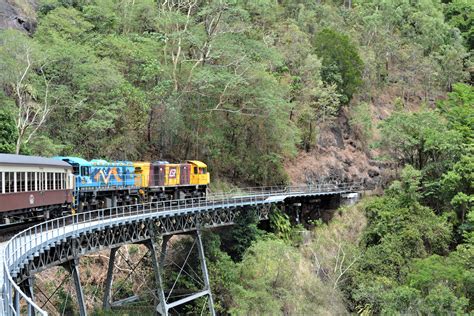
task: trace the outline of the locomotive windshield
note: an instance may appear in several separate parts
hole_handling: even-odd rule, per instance
[[[90,174],[90,168],[88,167],[81,167],[81,175],[84,176],[89,176]]]

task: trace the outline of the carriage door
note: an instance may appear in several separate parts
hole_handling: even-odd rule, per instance
[[[182,185],[186,185],[190,183],[190,177],[191,165],[187,164],[181,164],[180,167],[180,184]]]
[[[143,176],[144,178],[144,176],[142,168],[136,165],[134,173],[135,175],[135,183],[134,185],[138,187],[139,187],[143,186],[144,182]]]
[[[157,164],[159,165],[155,165],[154,170],[154,185],[160,186],[164,186],[165,182],[165,165],[163,164]]]

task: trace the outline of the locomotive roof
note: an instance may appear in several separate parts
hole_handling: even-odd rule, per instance
[[[81,165],[90,166],[90,162],[82,158],[77,157],[63,156],[57,156],[52,158],[66,162],[69,164],[71,164],[75,163]]]
[[[13,154],[0,154],[0,165],[4,164],[13,165],[34,165],[49,166],[67,168],[71,168],[71,166],[66,162],[54,159],[36,156],[17,155]]]
[[[187,162],[195,165],[199,167],[200,168],[207,168],[207,165],[204,163],[200,161],[194,160],[187,160]]]

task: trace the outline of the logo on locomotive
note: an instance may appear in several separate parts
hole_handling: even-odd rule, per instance
[[[33,194],[30,194],[29,199],[30,206],[31,205],[33,205],[35,201],[35,198]]]
[[[122,178],[120,177],[116,167],[112,167],[114,168],[109,168],[95,169],[92,173],[91,175],[96,182],[100,182],[101,180],[106,184],[108,184],[112,176],[114,177],[115,181],[120,182],[122,182]]]
[[[169,178],[176,178],[176,168],[170,168],[169,171]]]

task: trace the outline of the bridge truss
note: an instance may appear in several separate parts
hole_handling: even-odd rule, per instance
[[[106,249],[111,250],[103,303],[104,308],[110,308],[113,304],[110,290],[112,286],[114,259],[118,248],[127,244],[144,244],[149,250],[152,260],[158,296],[156,311],[162,315],[167,315],[170,309],[201,297],[207,297],[210,315],[214,315],[213,303],[206,263],[201,238],[201,229],[232,225],[238,215],[242,212],[254,211],[260,220],[268,220],[272,205],[293,203],[322,197],[337,200],[344,194],[360,191],[362,186],[358,183],[345,183],[298,187],[281,187],[259,188],[209,196],[205,199],[197,200],[193,199],[155,202],[102,209],[68,216],[47,221],[23,231],[11,239],[5,247],[3,269],[4,286],[2,294],[4,305],[3,309],[6,315],[19,315],[25,311],[30,315],[48,315],[34,300],[33,286],[35,274],[53,266],[63,265],[73,276],[81,316],[87,314],[78,270],[79,258],[84,255]],[[167,242],[172,235],[182,233],[194,233],[201,266],[203,285],[202,289],[179,300],[171,302],[166,299],[163,284],[163,267],[167,246]],[[161,239],[161,251],[157,251],[156,241]]]

